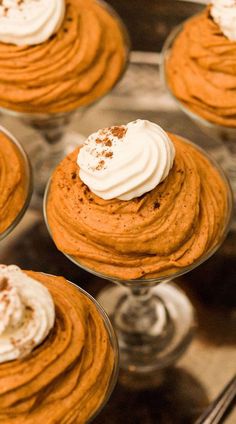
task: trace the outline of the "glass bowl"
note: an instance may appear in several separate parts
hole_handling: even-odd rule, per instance
[[[216,157],[222,167],[228,175],[233,192],[234,198],[234,213],[231,226],[232,230],[236,230],[236,127],[229,127],[217,124],[207,120],[194,112],[176,97],[172,91],[167,79],[166,69],[171,50],[178,36],[183,29],[184,25],[189,19],[184,22],[173,29],[167,38],[163,46],[162,53],[160,71],[162,81],[167,90],[179,108],[207,135],[217,142],[221,142],[221,148],[211,149],[211,154]],[[225,156],[225,147],[228,152],[228,156]]]
[[[111,319],[118,336],[121,360],[121,367],[132,372],[150,372],[169,365],[178,359],[190,343],[196,323],[192,306],[183,292],[169,280],[185,274],[198,266],[212,256],[222,243],[228,231],[232,212],[232,194],[230,186],[222,170],[214,160],[199,147],[188,141],[183,139],[205,154],[210,162],[218,171],[226,186],[228,208],[218,241],[201,257],[189,266],[174,273],[168,273],[155,278],[147,279],[120,280],[109,275],[105,275],[85,266],[74,257],[63,252],[72,262],[81,268],[101,278],[114,282],[116,286],[103,289],[98,298]],[[52,236],[47,216],[47,201],[50,190],[50,179],[44,195],[44,217],[49,232]]]
[[[67,130],[67,126],[70,124],[72,117],[76,117],[79,121],[90,106],[97,104],[96,103],[109,93],[122,78],[127,68],[130,50],[130,41],[128,32],[123,22],[114,9],[103,0],[97,0],[118,22],[123,36],[126,55],[122,71],[113,85],[108,91],[92,102],[83,106],[75,108],[74,110],[62,113],[51,113],[47,114],[39,113],[21,112],[11,109],[0,107],[0,111],[4,114],[19,119],[28,126],[35,129],[39,133],[29,139],[29,153],[32,161],[35,185],[34,183],[35,192],[39,199],[40,207],[41,205],[40,199],[43,195],[47,181],[56,165],[62,158],[84,142],[85,137],[79,133]]]
[[[0,241],[4,239],[8,235],[9,235],[16,226],[20,221],[25,213],[29,205],[32,193],[33,188],[32,175],[32,171],[30,163],[27,155],[18,140],[7,130],[4,127],[0,126],[0,132],[7,136],[7,137],[13,144],[17,150],[21,159],[22,163],[24,167],[26,180],[25,195],[25,199],[22,207],[11,223],[4,231],[0,233]]]
[[[80,287],[67,280],[67,285],[75,287],[83,297],[82,311],[79,297],[78,314],[70,314],[70,321],[76,317],[79,321],[83,309],[85,313],[81,322],[72,321],[68,326],[66,313],[68,308],[76,309],[76,303],[70,304],[70,300],[74,292],[68,292],[65,305],[59,281],[54,281],[56,277],[50,274],[38,272],[28,276],[42,284],[39,277],[45,276],[49,278],[50,286],[45,285],[51,291],[50,287],[56,286],[55,292],[51,292],[52,297],[57,293],[61,299],[58,305],[55,301],[56,321],[51,335],[42,342],[40,351],[37,355],[37,347],[25,356],[16,360],[10,377],[11,381],[6,393],[10,396],[14,388],[16,393],[13,402],[9,401],[9,408],[3,404],[2,416],[4,422],[23,421],[25,416],[27,422],[40,422],[40,418],[47,417],[47,409],[49,409],[50,422],[74,422],[70,409],[76,408],[74,415],[76,422],[85,423],[91,422],[99,413],[108,401],[117,381],[119,366],[119,354],[117,338],[107,315],[103,309],[93,297]],[[29,393],[32,379],[40,380],[41,365],[25,380],[24,393],[17,394],[22,387],[20,380],[14,387],[14,381],[19,377],[19,373],[33,363],[42,362],[43,370],[48,369],[48,381],[39,381],[39,385],[34,386],[33,392]],[[63,349],[57,346],[58,351],[56,356],[48,362],[47,358],[55,347],[55,339],[62,345]],[[7,375],[12,362],[2,362],[1,377]],[[77,354],[73,355],[67,353],[67,348],[76,350],[77,343],[79,343]],[[74,386],[79,382],[81,377],[82,381],[78,388],[77,394],[74,393]],[[40,318],[47,321],[46,312],[39,314]],[[73,336],[73,327],[78,326],[77,336]],[[57,411],[57,404],[62,403],[61,411]],[[99,328],[96,328],[96,321],[100,316]],[[61,363],[65,353],[65,366]],[[42,350],[46,352],[46,359],[42,354]],[[69,333],[63,334],[66,327]],[[35,334],[31,331],[29,339]],[[14,409],[16,404],[22,407]],[[76,400],[81,402],[77,407]],[[90,313],[93,304],[93,311],[91,316]],[[88,386],[84,384],[88,379]],[[102,356],[97,356],[98,351]],[[30,398],[26,394],[34,396]]]

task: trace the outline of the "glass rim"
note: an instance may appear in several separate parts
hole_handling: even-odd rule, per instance
[[[168,59],[172,45],[175,40],[184,27],[184,25],[194,17],[198,15],[203,12],[199,12],[184,20],[183,22],[176,26],[171,30],[164,43],[161,51],[160,70],[160,77],[163,84],[173,100],[182,111],[193,120],[194,120],[205,126],[205,127],[222,130],[222,129],[232,131],[236,131],[236,126],[229,126],[216,123],[205,118],[193,111],[182,102],[174,94],[170,87],[166,74],[166,62]]]
[[[6,107],[0,106],[0,110],[7,115],[23,119],[37,119],[41,120],[52,119],[59,119],[73,114],[80,110],[83,110],[95,104],[101,100],[111,92],[114,88],[122,79],[128,67],[131,48],[131,41],[128,30],[122,19],[113,7],[104,0],[95,0],[99,3],[106,9],[108,13],[116,19],[119,25],[123,39],[124,43],[125,57],[123,66],[117,78],[109,89],[109,90],[87,104],[75,107],[74,109],[63,112],[51,112],[47,113],[29,112],[23,112],[12,109]]]
[[[20,155],[21,156],[26,173],[26,196],[22,207],[12,222],[4,231],[0,233],[0,241],[10,234],[12,231],[22,219],[29,205],[33,191],[33,176],[31,164],[27,154],[21,144],[15,136],[4,127],[0,124],[0,133],[4,134],[13,144],[16,148]]]
[[[178,135],[176,136],[186,143],[192,146],[205,156],[216,170],[224,182],[227,190],[227,208],[224,225],[221,230],[218,242],[212,246],[209,250],[190,265],[183,268],[175,272],[164,274],[158,277],[148,278],[141,278],[126,280],[122,280],[111,275],[105,275],[84,265],[73,256],[61,251],[67,258],[82,269],[100,278],[123,285],[130,286],[135,286],[144,287],[156,285],[158,283],[179,277],[194,269],[210,258],[218,249],[226,237],[229,230],[233,212],[233,193],[228,178],[221,167],[209,153],[193,142]],[[47,201],[50,189],[52,176],[48,181],[45,191],[43,202],[43,213],[46,226],[53,241],[52,234],[47,217]]]

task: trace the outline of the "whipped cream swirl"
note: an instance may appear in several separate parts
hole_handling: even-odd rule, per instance
[[[55,317],[55,309],[53,300],[48,290],[40,283],[29,277],[16,266],[10,266],[0,265],[0,363],[1,363],[21,358],[29,354],[35,347],[43,342],[54,325]]]
[[[44,42],[50,38],[60,27],[64,18],[65,12],[65,0],[2,0],[0,3],[0,41],[4,43],[9,43],[17,45],[36,45]]]
[[[167,177],[172,167],[175,155],[174,145],[161,127],[154,123],[144,120],[137,120],[123,126],[113,127],[101,130],[89,136],[84,145],[80,150],[78,155],[77,162],[80,168],[80,178],[90,189],[94,193],[101,198],[105,200],[116,198],[127,201],[140,196],[146,193],[154,188]]]
[[[236,0],[212,0],[211,3],[212,3],[210,13],[212,17],[216,24],[218,24],[222,32],[228,39],[232,41],[236,41]]]

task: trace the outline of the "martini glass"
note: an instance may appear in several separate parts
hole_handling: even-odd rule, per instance
[[[93,365],[92,365],[94,372],[97,376],[101,376],[103,391],[101,389],[96,380],[94,380],[93,384],[88,384],[88,390],[87,393],[82,382],[80,397],[82,400],[82,404],[79,411],[83,414],[83,408],[85,408],[85,412],[87,419],[83,422],[84,424],[92,421],[97,416],[108,401],[112,393],[117,381],[119,369],[119,352],[117,338],[109,319],[105,311],[93,297],[84,290],[75,284],[67,280],[67,284],[74,287],[81,293],[86,300],[86,307],[88,311],[92,308],[96,308],[97,313],[100,317],[105,329],[107,339],[107,343],[113,363],[110,360],[108,363],[101,361],[96,362],[97,347],[97,343],[99,343],[104,353],[104,349],[102,348],[104,341],[104,330],[101,335],[97,333],[96,326],[91,318],[85,320],[85,325],[90,326],[90,335],[95,332],[96,337],[92,340],[89,354],[93,355]],[[78,366],[83,365],[79,372],[80,376],[87,373],[90,374],[91,361],[86,365],[77,363],[75,372],[78,373]],[[54,389],[57,390],[57,378],[54,383],[47,387],[48,395],[54,396]],[[68,399],[63,397],[62,398],[62,411],[64,406],[68,414]],[[53,412],[50,418],[50,422],[60,422],[56,419],[57,411],[55,411],[55,416],[53,421]],[[59,316],[60,323],[61,321],[60,313],[61,314],[60,308],[56,309],[56,317]],[[39,275],[44,275],[53,279],[56,277],[52,275],[41,273],[36,273]],[[63,376],[67,381],[67,373],[70,369],[63,371]],[[31,418],[31,409],[29,409],[27,417]],[[38,401],[38,409],[40,409],[41,397]],[[50,344],[46,343],[46,350],[48,351]],[[80,357],[84,363],[84,356],[83,354]],[[72,422],[71,417],[65,422]],[[82,422],[80,417],[77,422],[83,423]],[[16,366],[16,373],[20,372]],[[7,412],[7,416],[10,417],[10,412]],[[60,365],[58,372],[62,371]],[[44,407],[45,405],[45,399],[43,398]],[[16,413],[15,420],[17,420],[17,411]],[[24,360],[27,362],[27,356]],[[73,324],[78,325],[75,321]],[[39,422],[37,418],[35,422]],[[109,368],[106,370],[107,365]],[[71,338],[73,338],[70,333]]]
[[[74,116],[79,121],[90,106],[95,104],[108,93],[108,91],[92,102],[68,112],[44,114],[40,113],[20,112],[2,107],[0,109],[3,114],[11,116],[21,120],[26,125],[36,130],[36,134],[31,136],[27,141],[28,149],[32,162],[34,174],[34,185],[35,191],[40,199],[43,195],[46,184],[52,171],[61,159],[77,147],[82,144],[85,138],[82,134],[68,130],[68,126]],[[123,37],[126,56],[123,68],[113,85],[109,90],[110,92],[124,75],[127,67],[130,48],[130,41],[128,33],[125,26],[120,18],[112,7],[102,0],[97,0],[119,24]]]
[[[194,112],[178,99],[176,97],[172,91],[168,81],[166,70],[168,60],[173,44],[183,28],[185,22],[173,29],[167,38],[163,46],[162,53],[161,68],[160,70],[162,79],[167,90],[178,106],[200,129],[212,139],[215,140],[215,147],[209,149],[211,153],[220,164],[227,174],[228,175],[233,192],[234,200],[234,213],[231,226],[232,230],[236,230],[236,127],[229,127],[217,124],[207,120]]]
[[[218,171],[225,184],[227,195],[227,212],[219,234],[218,240],[205,254],[192,264],[175,272],[164,274],[155,278],[147,279],[120,280],[109,275],[99,273],[95,270],[84,265],[77,259],[64,253],[73,263],[85,270],[99,277],[110,281],[115,284],[105,288],[98,296],[98,300],[103,306],[112,321],[118,337],[120,352],[120,364],[123,369],[138,373],[148,373],[165,367],[176,361],[182,354],[190,343],[194,332],[195,324],[194,312],[191,304],[185,294],[173,284],[172,280],[194,269],[214,254],[223,241],[228,231],[232,208],[232,194],[230,186],[222,170],[213,159],[200,148],[195,145],[195,148],[201,151]],[[50,235],[51,231],[47,216],[47,202],[50,189],[50,179],[44,195],[44,216]]]
[[[27,155],[18,140],[8,131],[4,127],[0,126],[0,132],[6,135],[8,139],[12,142],[16,149],[18,153],[21,160],[25,175],[25,199],[23,204],[13,220],[7,228],[5,228],[3,232],[0,232],[0,242],[7,236],[8,236],[20,221],[25,213],[29,205],[32,193],[33,188],[32,179],[32,175],[31,166]]]

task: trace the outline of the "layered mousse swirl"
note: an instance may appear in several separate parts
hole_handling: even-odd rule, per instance
[[[17,266],[10,266],[8,267],[0,265],[0,363],[6,362],[26,356],[37,346],[43,342],[54,325],[55,315],[54,304],[51,296],[48,290],[42,285],[25,274]]]
[[[22,156],[22,154],[16,145],[0,130],[0,235],[11,225],[22,209],[25,203],[29,184],[25,161]]]
[[[217,20],[219,10],[219,6],[215,0],[213,9],[209,5],[204,11],[187,21],[174,43],[169,56],[166,62],[166,75],[168,84],[175,97],[193,112],[211,122],[228,127],[236,127],[236,68],[235,64],[236,46],[236,42],[229,39],[223,32],[228,30],[228,35],[233,37],[232,31],[235,31],[234,20],[232,25],[232,21],[236,15],[236,5],[233,1],[234,14],[232,14],[232,8],[230,6],[228,15],[231,15],[231,21],[227,21],[226,14],[222,15],[218,22],[222,23],[222,27],[212,18],[211,11]],[[226,1],[220,1],[221,6],[227,14],[227,8],[221,5]]]
[[[25,0],[21,1],[17,0],[2,0],[0,4],[0,41],[4,43],[9,43],[17,45],[35,45],[48,40],[60,27],[64,18],[65,8],[65,0]]]
[[[140,196],[156,187],[159,183],[165,179],[172,167],[175,153],[173,144],[165,132],[157,125],[145,120],[138,120],[121,127],[113,127],[99,131],[91,135],[80,150],[77,161],[80,168],[80,178],[90,189],[94,193],[98,196],[104,199],[108,199],[117,198],[121,200],[128,200]]]
[[[83,424],[87,422],[100,405],[104,399],[114,366],[114,353],[102,318],[95,304],[75,287],[67,282],[64,278],[45,275],[33,272],[24,272],[23,282],[27,279],[34,280],[34,284],[43,286],[41,290],[50,292],[55,308],[55,322],[46,339],[25,357],[0,364],[0,422],[4,424],[38,424],[42,422],[49,424],[67,424],[72,423]],[[14,313],[15,317],[20,311],[16,306]],[[42,316],[40,322],[44,321]]]
[[[226,224],[226,217],[228,213],[227,187],[219,172],[197,148],[175,135],[167,134],[174,146],[175,154],[173,165],[165,179],[143,195],[127,200],[113,199],[105,200],[95,194],[80,178],[80,169],[77,163],[79,148],[64,159],[55,170],[50,184],[47,203],[48,224],[57,247],[63,252],[74,257],[82,266],[111,277],[122,279],[150,278],[170,274],[191,265],[208,252],[219,242]],[[125,173],[120,178],[129,181],[129,175]],[[128,127],[120,126],[120,132],[124,131]],[[114,128],[104,131],[109,134]],[[137,151],[140,140],[137,136]]]
[[[89,104],[110,90],[123,71],[127,57],[123,30],[119,21],[101,4],[94,0],[69,0],[37,1],[29,0],[25,2],[10,2],[18,4],[16,12],[13,7],[5,8],[5,15],[1,17],[0,41],[0,106],[23,112],[46,113],[54,113],[71,111],[80,106]],[[23,20],[26,15],[26,25],[13,25],[15,20]],[[7,26],[10,26],[10,38],[8,38]],[[63,12],[63,3],[65,8]]]

